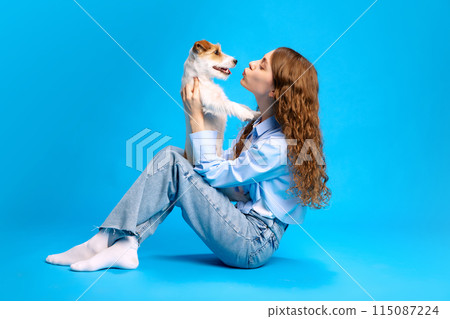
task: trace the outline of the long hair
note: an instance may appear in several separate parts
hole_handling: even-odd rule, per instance
[[[313,65],[299,53],[287,47],[280,47],[273,51],[271,59],[271,67],[273,74],[274,96],[275,101],[273,105],[274,115],[280,125],[285,138],[295,140],[297,145],[288,145],[288,163],[293,182],[293,185],[286,191],[294,194],[302,205],[314,208],[321,208],[328,204],[331,196],[331,190],[325,185],[329,178],[326,173],[326,165],[323,150],[323,142],[322,135],[319,125],[319,118],[318,114],[319,108],[318,93],[319,89],[317,73]],[[244,148],[244,142],[248,136],[256,119],[247,124],[241,129],[242,133],[240,139],[234,146],[234,158],[238,158]],[[300,160],[308,156],[313,160]],[[313,147],[306,148],[312,141]],[[308,150],[313,150],[312,154],[307,154]]]

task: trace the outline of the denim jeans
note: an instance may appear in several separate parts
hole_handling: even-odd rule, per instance
[[[211,186],[194,170],[192,164],[183,156],[184,150],[178,147],[169,145],[158,152],[148,164],[146,168],[122,198],[99,228],[114,232],[119,232],[119,237],[130,235],[137,236],[139,247],[146,238],[152,235],[176,205],[181,208],[182,217],[213,253],[226,265],[239,268],[254,268],[259,267],[266,263],[279,246],[282,237],[288,225],[277,219],[269,219],[251,210],[248,214],[244,214],[233,204],[229,198],[218,189]]]

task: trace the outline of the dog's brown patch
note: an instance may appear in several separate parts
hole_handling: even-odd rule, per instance
[[[195,43],[193,47],[193,51],[198,54],[200,54],[206,52],[212,48],[210,47],[214,46],[209,42],[205,40],[201,40],[196,42]]]
[[[210,58],[219,62],[223,60],[221,59],[223,58],[220,44],[213,44],[208,41],[204,40],[196,41],[193,47],[193,52],[200,56],[209,55],[209,59]]]

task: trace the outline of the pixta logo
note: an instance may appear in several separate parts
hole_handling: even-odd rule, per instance
[[[159,140],[155,140],[160,137],[161,133],[145,128],[141,131],[130,138],[126,142],[126,166],[133,168],[135,162],[136,166],[135,167],[137,170],[142,172],[144,169],[152,159],[156,150],[160,147],[166,144],[166,143],[173,138],[169,136],[162,136]]]

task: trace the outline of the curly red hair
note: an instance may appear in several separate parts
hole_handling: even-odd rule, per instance
[[[272,106],[274,110],[274,115],[281,127],[286,139],[297,141],[296,145],[288,145],[288,163],[294,184],[287,191],[297,197],[302,205],[314,208],[322,208],[328,204],[331,196],[331,190],[325,185],[329,178],[326,173],[326,165],[323,153],[323,139],[319,124],[319,106],[318,93],[319,89],[317,73],[313,65],[299,53],[287,47],[279,47],[272,53],[271,62],[271,67],[273,75],[274,95],[275,102]],[[234,158],[238,158],[243,149],[245,140],[252,129],[252,125],[256,118],[243,127],[243,131],[240,139],[234,146]],[[311,141],[314,147],[310,148],[314,154],[308,154],[301,148],[305,145],[310,145]],[[304,160],[298,165],[299,160],[303,159],[309,155],[312,160]]]

